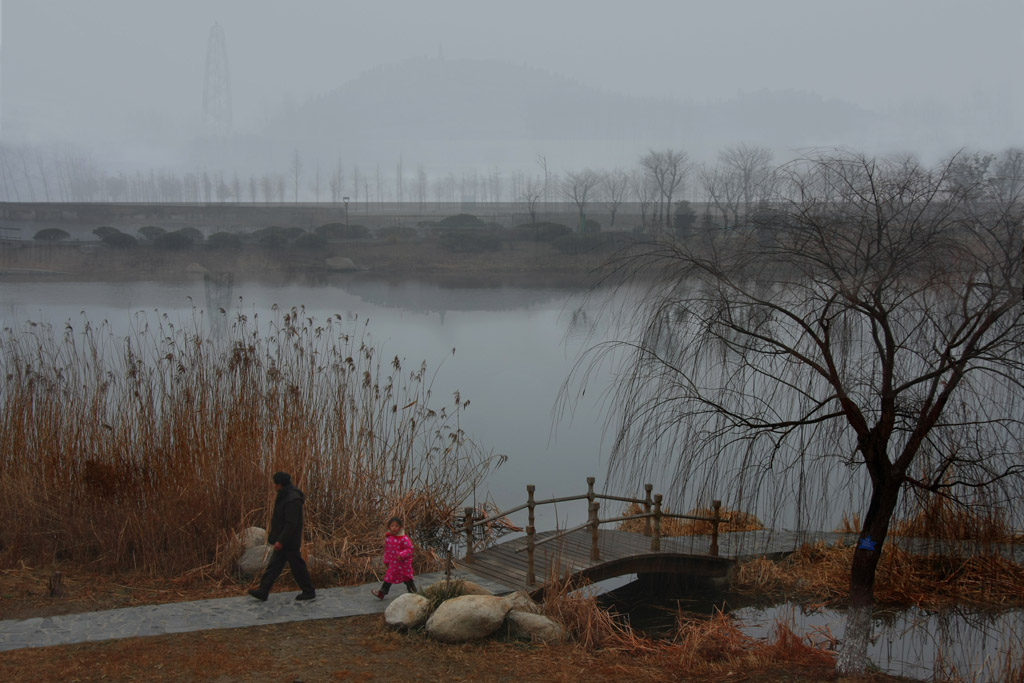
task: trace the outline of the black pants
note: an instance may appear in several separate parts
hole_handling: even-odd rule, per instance
[[[412,593],[416,592],[416,588],[413,579],[404,582],[408,592]],[[385,581],[382,584],[380,591],[384,595],[388,594],[389,591],[392,584]]]
[[[300,547],[286,547],[279,551],[275,550],[272,554],[265,572],[260,582],[259,592],[265,595],[269,594],[271,588],[283,570],[286,562],[290,567],[293,578],[303,593],[310,593],[315,592],[307,566],[300,553]]]

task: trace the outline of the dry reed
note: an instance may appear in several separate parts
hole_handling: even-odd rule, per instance
[[[874,593],[876,601],[882,604],[918,606],[925,609],[937,609],[959,605],[1005,608],[1019,608],[1024,605],[1024,566],[998,554],[959,557],[940,555],[915,555],[890,545],[883,554],[878,566]],[[783,561],[775,562],[762,558],[738,566],[732,589],[741,594],[799,600],[809,603],[836,605],[845,602],[849,594],[849,578],[854,549],[846,545],[827,546],[821,542],[803,546]]]
[[[663,517],[660,524],[661,535],[667,537],[712,534],[713,524],[707,521],[669,517]],[[723,533],[764,529],[763,525],[756,515],[724,507],[719,510],[720,517],[729,521],[719,523],[719,532]],[[631,519],[619,523],[619,529],[636,533],[643,533],[646,523],[644,519]],[[711,518],[715,515],[711,507],[697,507],[684,514],[695,517]],[[625,516],[639,515],[644,513],[644,507],[637,503],[630,503],[623,514]],[[672,514],[666,505],[661,511],[665,514]]]
[[[384,519],[401,514],[414,537],[448,521],[492,463],[462,432],[459,423],[464,404],[456,393],[453,405],[432,408],[431,377],[424,363],[407,370],[400,358],[386,359],[369,343],[365,323],[334,317],[318,322],[301,309],[275,310],[272,321],[222,311],[208,322],[198,310],[180,326],[165,315],[135,317],[130,335],[118,335],[109,324],[67,323],[62,331],[31,322],[3,332],[0,349],[5,389],[0,411],[0,517],[6,521],[0,563],[68,561],[106,570],[142,569],[166,575],[227,571],[238,549],[235,533],[248,525],[267,527],[274,498],[268,477],[276,470],[289,471],[306,494],[307,529],[317,568],[357,579],[369,570],[369,556],[380,554]]]
[[[675,669],[680,667],[695,674],[711,674],[744,667],[762,667],[774,664],[833,667],[834,639],[796,636],[789,624],[777,622],[771,638],[762,640],[746,635],[732,617],[717,610],[710,618],[678,613],[676,631],[671,639],[656,640],[636,632],[625,618],[600,608],[594,595],[586,587],[570,582],[568,574],[551,576],[545,584],[543,607],[546,614],[564,625],[577,646],[589,651],[614,651],[653,658]]]
[[[607,649],[634,652],[644,651],[649,641],[638,635],[620,618],[599,606],[594,595],[578,584],[571,581],[567,574],[550,576],[544,586],[544,599],[542,605],[546,615],[564,625],[571,638],[581,647],[588,650]],[[650,649],[656,648],[651,642]]]
[[[1014,540],[1017,536],[1006,519],[1006,515],[998,508],[994,507],[979,510],[942,496],[930,496],[915,506],[913,514],[907,518],[895,521],[891,532],[893,536],[916,537],[949,540],[967,540],[985,542],[1002,542]]]

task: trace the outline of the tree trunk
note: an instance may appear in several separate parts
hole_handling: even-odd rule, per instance
[[[874,599],[873,595],[876,571],[892,514],[897,503],[900,486],[899,479],[894,477],[874,484],[870,504],[852,561],[850,579],[850,595],[844,636],[836,663],[836,671],[841,675],[856,675],[864,672],[869,664],[867,649],[871,634],[871,619]]]

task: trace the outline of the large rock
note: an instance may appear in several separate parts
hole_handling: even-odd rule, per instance
[[[560,642],[566,640],[567,634],[563,626],[546,616],[529,612],[523,612],[512,610],[507,613],[506,621],[511,637],[539,642],[552,643]]]
[[[439,641],[449,643],[459,643],[488,637],[501,627],[509,610],[507,601],[501,597],[485,595],[464,595],[443,602],[427,620],[426,629],[428,634]]]
[[[430,615],[430,601],[423,596],[415,593],[404,593],[393,600],[386,609],[384,614],[386,624],[392,628],[401,629],[408,629],[415,628],[423,624]]]
[[[518,591],[504,597],[509,605],[510,609],[520,612],[525,612],[535,614],[543,614],[543,608],[536,602],[524,591]]]
[[[272,545],[259,545],[248,549],[244,552],[238,562],[238,569],[241,574],[245,576],[253,576],[263,571],[266,567],[273,549]]]
[[[245,529],[237,536],[245,550],[265,545],[267,541],[267,532],[262,528],[253,526]]]

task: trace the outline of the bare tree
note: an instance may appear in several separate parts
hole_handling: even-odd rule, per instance
[[[773,154],[769,148],[742,143],[736,146],[728,147],[720,151],[719,156],[720,163],[732,177],[742,203],[744,216],[749,219],[754,203],[771,195],[773,188]]]
[[[664,218],[665,229],[671,228],[671,211],[673,194],[679,189],[690,169],[687,155],[684,151],[667,149],[661,152],[652,150],[641,158],[640,165],[653,179],[660,192],[658,206],[657,217]]]
[[[659,194],[658,189],[652,177],[644,169],[635,170],[629,174],[629,186],[633,196],[637,202],[641,212],[641,226],[647,228],[647,215]]]
[[[404,200],[404,175],[402,158],[400,157],[397,163],[395,181],[395,198],[398,203],[402,203]]]
[[[547,205],[549,201],[549,174],[548,163],[545,155],[537,154],[536,156],[536,160],[543,172],[544,179],[543,190],[543,199],[545,212],[548,208]]]
[[[536,223],[537,207],[543,195],[543,181],[537,177],[523,178],[518,185],[519,189],[518,200],[526,204],[531,223]]]
[[[416,190],[416,196],[421,212],[424,208],[428,192],[429,179],[426,171],[421,164],[417,168],[415,192]]]
[[[629,176],[623,169],[614,169],[602,174],[602,193],[610,214],[610,226],[614,227],[616,219],[616,215],[619,207],[625,199],[629,190]]]
[[[585,230],[585,210],[588,202],[596,199],[601,181],[601,173],[592,169],[587,168],[580,171],[568,171],[562,183],[562,194],[566,199],[575,203],[578,210],[580,231]]]
[[[295,149],[289,165],[289,174],[292,180],[294,196],[293,202],[298,203],[298,198],[299,184],[303,169],[303,162],[299,150]],[[281,200],[283,203],[283,196]]]
[[[797,491],[797,524],[833,505],[831,496],[860,499],[862,523],[851,566],[847,626],[837,662],[839,673],[856,673],[866,668],[876,568],[901,498],[941,496],[965,506],[983,505],[1020,520],[1024,470],[1019,448],[1024,435],[1024,319],[1021,229],[1024,219],[1021,191],[1005,191],[991,174],[967,183],[953,171],[956,161],[931,169],[910,158],[879,160],[846,153],[822,153],[782,169],[784,195],[758,216],[766,231],[734,231],[710,248],[664,237],[614,262],[613,278],[641,291],[626,304],[635,307],[631,340],[595,347],[578,368],[580,382],[593,363],[624,358],[616,399],[619,407],[610,476],[643,481],[659,476],[672,482],[672,495],[709,497],[728,482],[735,507],[772,507],[782,491]],[[806,497],[817,497],[818,506],[805,508]]]
[[[717,211],[721,216],[723,227],[727,228],[739,225],[740,221],[741,192],[735,176],[726,169],[719,165],[701,164],[697,169],[697,178],[703,189],[706,201],[715,207]]]
[[[344,174],[342,160],[339,158],[329,181],[332,203],[336,205],[340,203],[343,192],[344,182]]]
[[[315,169],[314,176],[308,188],[314,194],[314,203],[319,204],[320,191],[321,185],[321,172],[319,160],[318,159]]]

